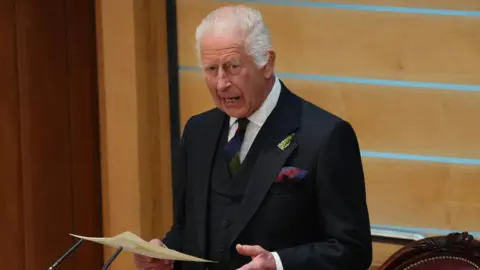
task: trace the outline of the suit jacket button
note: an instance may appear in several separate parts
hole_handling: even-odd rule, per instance
[[[226,220],[222,221],[221,227],[222,226],[224,228],[228,227],[229,223],[227,220]]]
[[[219,248],[222,253],[225,249],[226,248],[222,245],[220,245],[220,248]]]

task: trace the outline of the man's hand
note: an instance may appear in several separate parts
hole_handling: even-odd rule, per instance
[[[251,262],[245,265],[237,270],[276,270],[276,265],[275,260],[272,254],[261,247],[257,245],[255,246],[243,245],[237,244],[236,248],[239,254],[246,256],[250,256],[252,260]]]
[[[173,268],[173,261],[167,260],[162,260],[145,256],[134,254],[134,258],[135,264],[138,270],[169,270]],[[158,239],[154,239],[149,242],[160,246],[164,246],[163,242]]]

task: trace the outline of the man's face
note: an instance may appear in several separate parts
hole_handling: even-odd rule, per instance
[[[244,44],[244,35],[238,34],[228,35],[205,35],[201,41],[200,48],[200,54],[206,81],[208,87],[216,106],[230,116],[239,118],[248,117],[260,107],[270,91],[269,80],[273,73],[272,69],[273,65],[271,60],[265,67],[257,67],[251,56],[247,54]],[[273,58],[273,53],[271,53],[271,58]]]

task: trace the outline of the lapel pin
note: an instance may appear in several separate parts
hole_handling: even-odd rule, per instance
[[[278,148],[282,150],[285,150],[290,144],[292,140],[295,135],[295,133],[293,133],[289,135],[278,144]]]

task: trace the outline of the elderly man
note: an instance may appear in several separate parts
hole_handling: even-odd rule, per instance
[[[218,262],[212,263],[173,262],[135,256],[137,269],[168,269],[174,265],[179,269],[317,269],[321,270],[366,269],[371,265],[372,248],[363,172],[357,137],[350,124],[293,94],[274,74],[275,56],[267,29],[259,12],[246,6],[222,7],[209,14],[196,29],[197,47],[206,83],[217,108],[191,117],[185,127],[181,143],[181,176],[174,180],[174,224],[163,240],[151,240],[172,249]]]

